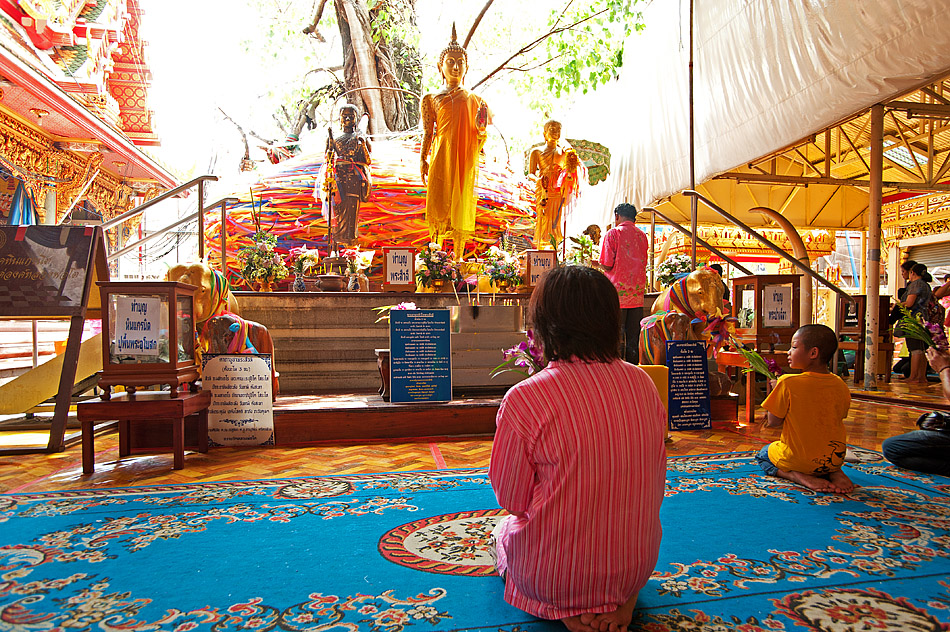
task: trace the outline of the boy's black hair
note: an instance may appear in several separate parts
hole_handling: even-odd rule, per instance
[[[838,341],[835,332],[830,328],[825,325],[819,324],[810,324],[800,327],[796,332],[799,336],[800,343],[807,349],[818,348],[819,352],[819,360],[824,364],[828,364],[833,358],[838,348]]]

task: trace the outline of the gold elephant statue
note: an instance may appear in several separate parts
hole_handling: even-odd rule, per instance
[[[201,261],[193,263],[178,264],[171,267],[166,274],[166,281],[175,281],[197,286],[194,297],[194,307],[196,326],[200,333],[200,326],[212,316],[228,313],[239,314],[239,304],[231,292],[230,284],[224,275]]]

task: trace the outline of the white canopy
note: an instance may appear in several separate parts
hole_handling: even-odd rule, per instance
[[[878,103],[891,99],[950,73],[950,0],[694,0],[694,107],[696,184],[775,151]],[[690,0],[657,0],[644,11],[646,29],[628,40],[621,77],[605,94],[598,90],[598,104],[610,103],[611,116],[590,117],[603,125],[607,119],[617,126],[607,143],[613,152],[612,175],[598,193],[598,210],[606,213],[619,202],[628,201],[641,208],[689,187],[689,74]]]

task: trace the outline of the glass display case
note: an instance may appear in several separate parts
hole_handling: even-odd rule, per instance
[[[732,294],[733,316],[737,317],[736,330],[736,337],[744,343],[760,352],[774,352],[776,348],[787,350],[793,335],[799,326],[800,320],[799,304],[800,296],[800,275],[755,275],[732,278],[733,290]]]
[[[99,374],[98,386],[104,390],[102,398],[109,399],[112,387],[122,385],[132,394],[137,387],[168,384],[171,388],[171,397],[175,398],[182,384],[195,382],[200,375],[195,356],[194,286],[176,282],[99,282],[102,310],[103,371]]]

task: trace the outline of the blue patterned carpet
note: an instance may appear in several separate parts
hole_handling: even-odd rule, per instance
[[[502,580],[492,575],[484,543],[500,512],[483,469],[129,488],[0,496],[0,630],[58,631],[231,630],[369,630],[380,632],[467,630],[564,630],[560,625],[534,619],[502,602]],[[663,511],[664,541],[656,573],[641,594],[633,628],[650,631],[697,630],[750,632],[785,630],[950,631],[950,480],[903,472],[878,461],[846,468],[859,488],[849,497],[816,494],[761,475],[749,454],[671,458]]]

